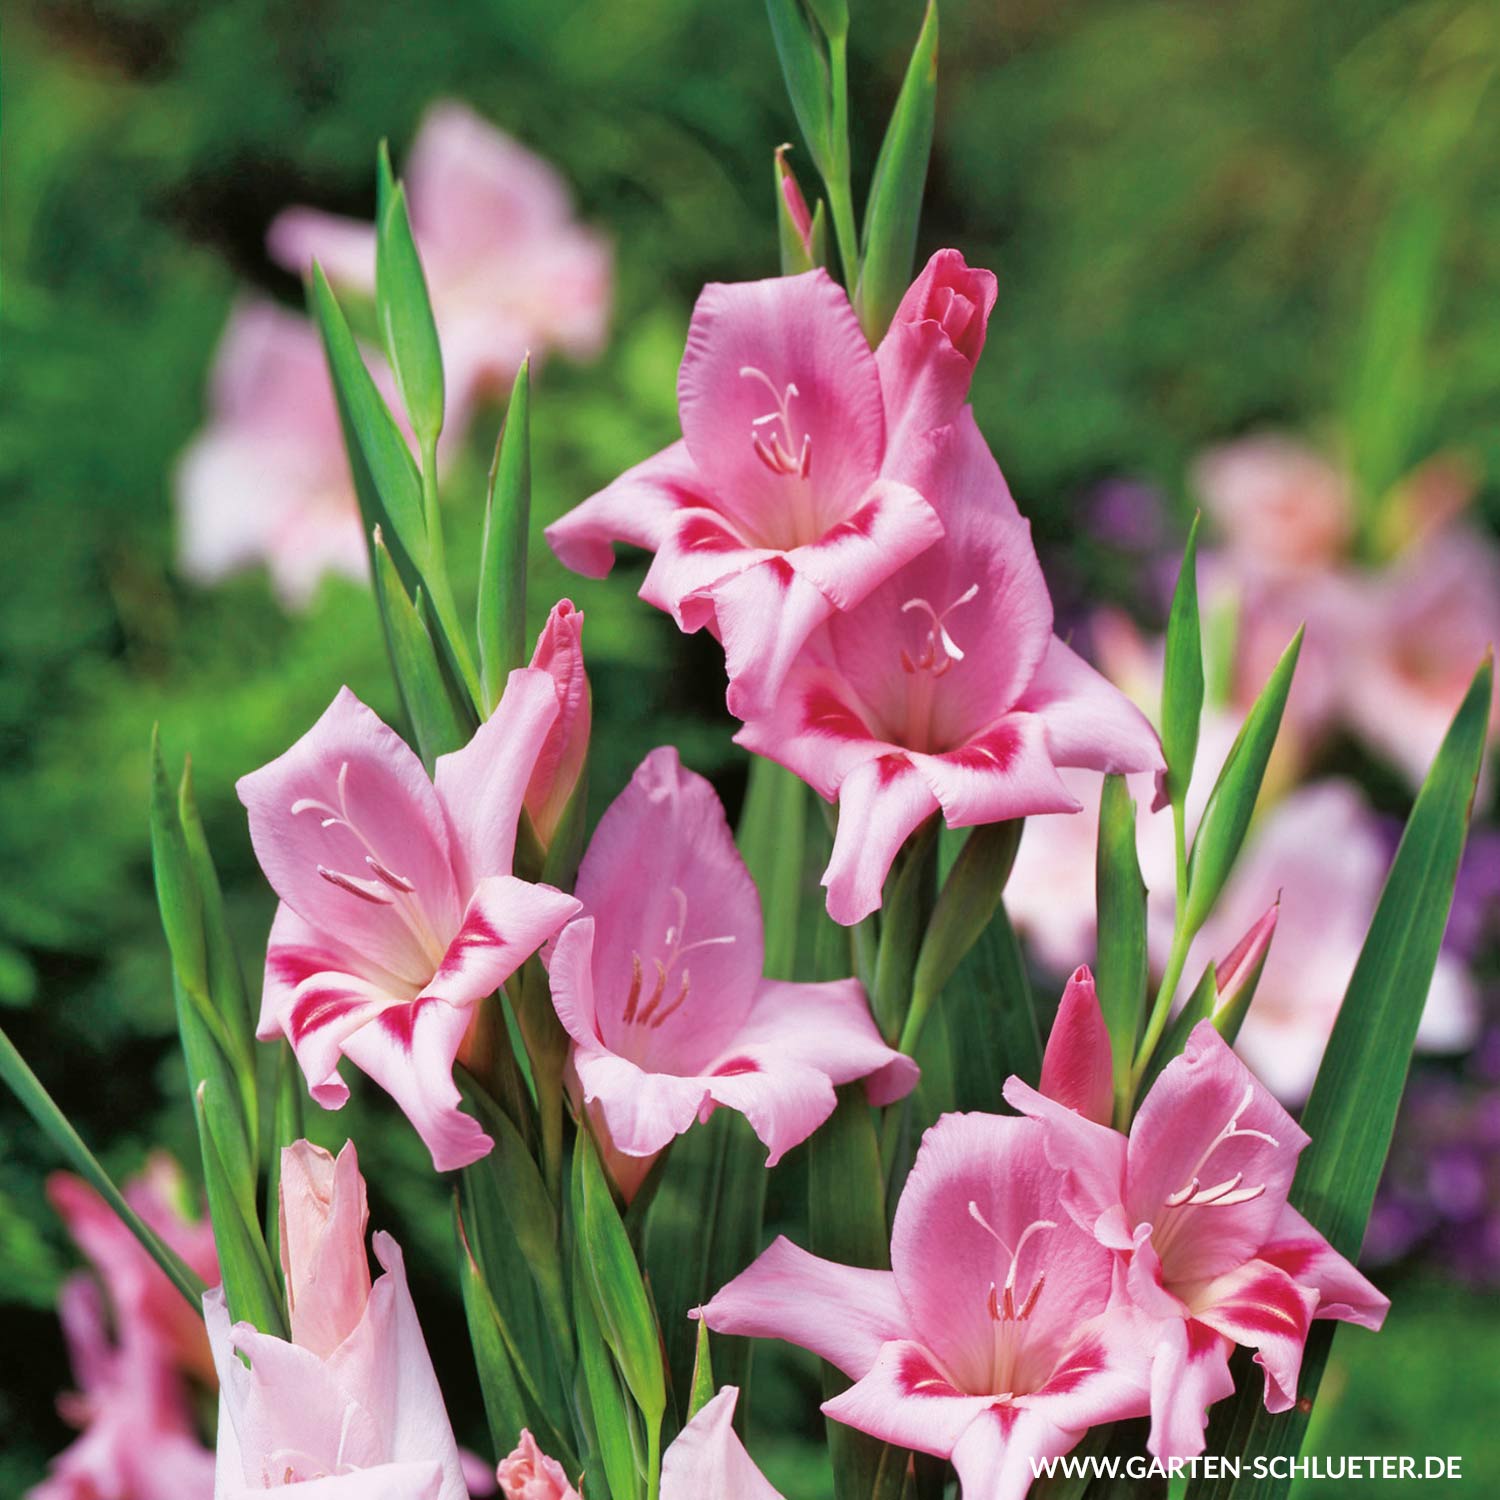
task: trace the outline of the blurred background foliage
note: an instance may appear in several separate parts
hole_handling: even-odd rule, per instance
[[[232,785],[310,723],[342,681],[389,717],[396,708],[373,610],[361,588],[330,579],[306,615],[286,617],[258,572],[206,593],[173,574],[172,464],[203,417],[205,371],[230,306],[251,287],[296,306],[301,289],[264,255],[265,226],[290,202],[370,216],[375,141],[388,135],[399,158],[426,103],[463,98],[559,166],[617,250],[614,334],[595,368],[546,367],[534,398],[538,513],[546,521],[676,435],[674,373],[692,300],[703,281],[772,274],[771,147],[794,134],[762,9],[754,0],[470,0],[426,12],[392,1],[17,0],[5,34],[0,336],[0,742],[0,1001],[5,1025],[111,1168],[128,1175],[157,1141],[191,1164],[194,1153],[146,850],[147,741],[155,720],[172,755],[187,754],[251,969],[271,912]],[[1500,194],[1495,193],[1497,10],[1456,0],[1270,0],[1227,8],[1218,0],[952,0],[943,8],[937,136],[921,252],[949,242],[1000,273],[1001,295],[974,393],[979,418],[1036,533],[1062,605],[1142,599],[1144,555],[1088,537],[1086,511],[1100,483],[1121,476],[1148,482],[1187,514],[1186,461],[1207,442],[1267,423],[1342,434],[1371,493],[1437,448],[1460,447],[1479,461],[1484,515],[1500,516]],[[1500,1331],[1495,1305],[1414,1265],[1402,1272],[1385,1338],[1347,1334],[1325,1450],[1464,1453],[1466,1476],[1499,1475],[1493,1379],[1479,1379],[1475,1340]],[[735,802],[744,776],[722,705],[718,654],[633,599],[639,559],[602,585],[568,577],[538,548],[533,606],[568,592],[583,609],[597,709],[590,797],[601,808],[652,744],[670,739]],[[48,1153],[9,1100],[0,1101],[0,1347],[16,1352],[0,1382],[0,1494],[20,1494],[69,1436],[51,1405],[69,1378],[51,1300],[71,1257],[41,1195]],[[378,1221],[400,1226],[459,1424],[472,1436],[477,1416],[461,1325],[447,1295],[448,1204],[410,1130],[365,1128],[389,1108],[373,1090],[316,1126],[323,1139],[359,1138]],[[915,2],[854,0],[855,172],[867,173],[920,16]],[[771,1475],[795,1496],[815,1488],[795,1432],[815,1430],[794,1363],[756,1399]],[[484,453],[481,440],[450,473],[449,546],[471,577]]]

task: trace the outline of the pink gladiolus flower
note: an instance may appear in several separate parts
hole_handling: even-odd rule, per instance
[[[660,1500],[783,1500],[779,1492],[769,1483],[750,1457],[731,1424],[739,1392],[735,1386],[726,1386],[707,1402],[674,1439],[662,1457]]]
[[[295,1484],[311,1500],[468,1500],[459,1455],[405,1279],[402,1253],[388,1234],[376,1233],[373,1247],[384,1272],[372,1285],[364,1257],[365,1195],[352,1142],[337,1159],[305,1141],[282,1152],[289,1188],[282,1194],[281,1217],[295,1243],[287,1264],[294,1339],[289,1343],[241,1322],[231,1327],[222,1288],[205,1293],[204,1310],[221,1384],[215,1500],[234,1500]]]
[[[591,695],[582,652],[581,635],[584,616],[565,598],[553,606],[537,643],[530,667],[548,672],[553,679],[560,709],[540,751],[526,791],[525,806],[542,845],[549,845],[582,773],[587,756],[591,725]]]
[[[766,708],[803,641],[828,616],[853,608],[874,588],[940,537],[939,501],[911,479],[917,435],[953,420],[961,409],[994,295],[994,278],[950,251],[936,255],[913,288],[878,354],[871,352],[845,294],[821,269],[793,277],[704,288],[694,312],[678,382],[683,440],[630,470],[548,529],[547,538],[564,565],[589,576],[604,576],[613,562],[612,543],[623,540],[656,553],[640,594],[690,632],[709,625],[725,647],[730,710],[743,717]]]
[[[207,1500],[213,1489],[213,1456],[197,1434],[189,1386],[193,1381],[212,1385],[216,1376],[202,1323],[112,1210],[80,1179],[60,1172],[48,1180],[48,1195],[95,1271],[68,1277],[59,1295],[59,1310],[78,1390],[59,1399],[60,1413],[83,1434],[53,1462],[49,1478],[30,1492],[31,1500],[93,1500],[104,1494],[126,1500]],[[130,1205],[206,1280],[216,1280],[218,1272],[210,1225],[183,1216],[181,1173],[170,1159],[159,1155],[124,1192]]]
[[[578,1492],[570,1483],[560,1464],[542,1453],[530,1432],[523,1428],[517,1448],[498,1465],[496,1475],[502,1500],[580,1500]]]
[[[1313,1318],[1335,1318],[1378,1329],[1389,1305],[1387,1300],[1286,1201],[1298,1155],[1309,1139],[1224,1042],[1207,1020],[1192,1030],[1185,1052],[1166,1066],[1139,1109],[1128,1138],[1081,1111],[1076,1090],[1053,1099],[1012,1077],[1005,1086],[1006,1101],[1045,1124],[1047,1158],[1068,1177],[1062,1200],[1073,1221],[1120,1258],[1130,1299],[1155,1328],[1151,1375],[1151,1452],[1161,1458],[1201,1453],[1207,1407],[1234,1390],[1228,1359],[1235,1343],[1254,1348],[1265,1375],[1265,1403],[1270,1411],[1286,1411],[1295,1401],[1303,1348]],[[1108,1066],[1108,1040],[1102,1023],[1085,1027],[1076,1017],[1048,1041],[1048,1064],[1071,1079]],[[1086,970],[1075,976],[1067,1009],[1097,1005]],[[1103,1051],[1092,1064],[1077,1054],[1087,1045]]]
[[[653,751],[601,820],[582,861],[576,888],[585,914],[562,931],[548,959],[554,1005],[574,1044],[572,1063],[623,1192],[631,1196],[658,1152],[719,1104],[745,1113],[774,1162],[823,1123],[835,1105],[834,1085],[865,1078],[872,1102],[882,1105],[907,1094],[917,1081],[917,1065],[882,1042],[857,980],[799,983],[763,979],[763,934],[759,897],[735,846],[716,795],[705,779],[681,769],[675,749]],[[649,860],[649,878],[642,878],[642,857]]]
[[[258,860],[282,901],[270,937],[258,1037],[287,1035],[317,1103],[338,1109],[348,1097],[337,1064],[345,1056],[394,1097],[429,1147],[438,1171],[464,1166],[485,1154],[494,1142],[462,1111],[451,1071],[478,1006],[579,907],[574,898],[510,874],[519,810],[541,748],[559,713],[558,692],[547,671],[527,668],[512,672],[501,703],[466,748],[438,759],[434,785],[403,741],[345,688],[310,731],[279,758],[238,782]]]
[[[834,920],[853,924],[879,906],[885,875],[907,835],[940,808],[950,828],[1052,812],[1076,812],[1081,805],[1059,778],[1058,767],[1077,766],[1118,772],[1155,771],[1163,765],[1156,736],[1137,708],[1052,634],[1052,606],[1029,535],[989,450],[968,412],[930,439],[916,482],[924,492],[941,496],[945,537],[882,584],[855,609],[834,615],[810,637],[769,713],[748,719],[736,741],[790,768],[841,809],[832,858],[823,880]]]
[[[320,340],[310,323],[267,303],[251,303],[234,311],[218,349],[211,380],[209,423],[183,455],[176,472],[180,564],[188,578],[212,584],[235,572],[264,562],[279,597],[290,608],[306,607],[325,572],[363,580],[368,576],[368,559],[336,408]]]
[[[789,1339],[839,1366],[856,1384],[822,1406],[832,1418],[902,1447],[953,1459],[967,1500],[1013,1500],[1030,1488],[1032,1460],[1067,1453],[1091,1425],[1145,1414],[1149,1402],[1142,1322],[1129,1307],[1111,1306],[1112,1254],[1071,1220],[1058,1196],[1062,1177],[1046,1160],[1042,1127],[1013,1117],[946,1115],[926,1133],[898,1206],[892,1235],[890,1272],[844,1266],[819,1259],[781,1238],[698,1312],[716,1332]]]
[[[552,167],[461,104],[446,101],[430,108],[412,145],[404,174],[412,229],[423,263],[442,349],[450,426],[460,428],[476,398],[503,396],[526,355],[555,347],[576,358],[593,357],[604,343],[610,303],[611,253],[600,237],[575,222],[569,187]],[[334,284],[374,293],[375,233],[372,226],[307,208],[291,208],[274,220],[267,240],[272,255],[288,268],[305,273],[316,259]]]

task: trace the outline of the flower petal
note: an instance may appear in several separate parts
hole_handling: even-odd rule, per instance
[[[462,922],[432,980],[423,989],[423,998],[442,1000],[459,1007],[482,999],[500,987],[516,970],[582,908],[578,900],[547,885],[529,883],[507,874],[479,879]]]
[[[614,543],[623,542],[654,552],[661,544],[682,509],[710,505],[706,483],[683,443],[679,441],[625,471],[606,488],[587,499],[546,528],[545,536],[553,551],[566,568],[590,578],[607,576],[614,562]]]
[[[491,1151],[494,1142],[475,1120],[460,1110],[461,1095],[452,1078],[453,1063],[474,1016],[473,1006],[454,1006],[440,1000],[424,999],[387,1011],[344,1041],[343,1054],[391,1095],[429,1148],[436,1171],[449,1171],[469,1164]]]
[[[1067,983],[1049,1035],[1042,1066],[1040,1093],[1100,1125],[1109,1125],[1113,1115],[1113,1069],[1111,1043],[1090,971],[1086,966],[1077,968]]]
[[[703,1406],[674,1439],[662,1458],[660,1500],[782,1500],[780,1493],[769,1483],[750,1457],[733,1428],[733,1415],[739,1391],[735,1386],[725,1386]]]
[[[1193,1029],[1184,1052],[1163,1069],[1139,1110],[1131,1130],[1127,1161],[1125,1201],[1132,1223],[1152,1223],[1160,1233],[1168,1214],[1186,1217],[1172,1226],[1169,1247],[1161,1254],[1167,1285],[1204,1280],[1245,1264],[1269,1238],[1281,1214],[1299,1154],[1309,1138],[1231,1050],[1206,1020]],[[1170,1206],[1194,1182],[1206,1189],[1238,1177],[1244,1190],[1262,1188],[1259,1196],[1236,1202]]]
[[[307,1081],[311,1097],[325,1109],[339,1109],[348,1099],[348,1089],[337,1071],[346,1041],[364,1026],[394,1008],[410,1003],[405,996],[392,996],[388,991],[351,974],[329,971],[310,975],[298,985],[279,1020]]]
[[[1077,813],[1082,807],[1058,775],[1050,756],[1042,722],[1035,714],[1017,713],[1009,714],[956,749],[935,755],[913,753],[910,758],[942,807],[948,827],[963,827],[1049,813]]]
[[[762,980],[753,1008],[737,1038],[737,1044],[750,1049],[766,1049],[820,1070],[837,1086],[863,1078],[871,1104],[878,1108],[906,1096],[916,1084],[921,1073],[915,1061],[885,1044],[872,1018],[863,986],[853,978],[819,983]]]
[[[956,1445],[952,1457],[959,1476],[963,1500],[1022,1500],[1031,1486],[1036,1462],[1069,1453],[1082,1438],[1083,1432],[1063,1430],[1041,1413],[1013,1405],[998,1406],[972,1423]]]
[[[848,773],[839,785],[839,819],[831,857],[821,881],[828,890],[827,907],[830,917],[844,925],[853,925],[881,906],[884,881],[904,840],[938,808],[938,801],[907,758],[893,753],[863,762]]]
[[[1151,1428],[1147,1447],[1157,1458],[1193,1457],[1203,1452],[1207,1407],[1234,1393],[1234,1381],[1228,1364],[1232,1343],[1202,1322],[1185,1318],[1169,1318],[1159,1325],[1159,1336],[1151,1367]]]
[[[326,1475],[296,1483],[297,1500],[443,1500],[443,1468],[433,1460],[408,1463],[389,1463],[336,1475]],[[265,1493],[265,1487],[257,1483],[253,1486],[233,1487],[216,1496],[216,1500],[250,1500]]]
[[[517,826],[530,778],[560,709],[556,687],[549,672],[538,668],[522,668],[511,671],[499,704],[463,749],[438,757],[433,775],[437,794],[446,815],[460,888],[466,897],[484,877],[511,875]]]
[[[333,971],[379,981],[380,975],[367,973],[357,951],[307,923],[286,902],[280,902],[269,935],[260,1014],[255,1035],[261,1040],[273,1040],[282,1033],[281,1017],[294,998],[297,987],[314,974]]]
[[[1260,1249],[1257,1258],[1281,1269],[1301,1286],[1313,1289],[1320,1295],[1314,1317],[1343,1320],[1377,1331],[1382,1325],[1391,1302],[1321,1235],[1290,1203],[1284,1207],[1269,1241]]]
[[[1257,1258],[1216,1279],[1191,1297],[1195,1319],[1242,1345],[1257,1349],[1255,1360],[1265,1371],[1264,1399],[1268,1411],[1285,1411],[1295,1403],[1297,1382],[1305,1343],[1319,1294],[1298,1284],[1282,1269]]]
[[[316,260],[334,286],[374,290],[376,235],[370,224],[305,207],[293,207],[282,211],[272,222],[267,233],[267,248],[272,259],[299,276],[309,275]]]
[[[695,1312],[713,1331],[749,1337],[779,1338],[806,1348],[837,1366],[852,1379],[859,1379],[874,1365],[885,1343],[910,1337],[910,1317],[897,1291],[893,1273],[838,1264],[810,1254],[780,1235],[764,1253]]]
[[[931,1355],[922,1345],[906,1340],[885,1343],[871,1369],[846,1390],[822,1404],[824,1415],[890,1443],[946,1458],[974,1419],[994,1405],[993,1394],[974,1395],[956,1388]]]
[[[616,1150],[628,1156],[647,1157],[658,1153],[695,1123],[706,1098],[705,1080],[645,1071],[633,1062],[596,1046],[578,1046],[572,1059],[586,1103],[597,1108],[608,1131],[610,1142]]]
[[[1081,659],[1071,648],[1053,636],[1043,661],[1015,707],[1037,715],[1045,725],[1047,749],[1054,764],[1120,774],[1165,769],[1157,735],[1141,711],[1117,688]]]
[[[278,895],[312,926],[357,949],[397,981],[419,986],[431,974],[431,959],[396,904],[400,892],[379,871],[384,870],[401,883],[429,928],[442,934],[456,929],[461,907],[453,873],[451,840],[440,802],[417,757],[399,737],[345,687],[313,727],[277,759],[239,780],[236,789],[248,812],[252,842],[263,871]]]
[[[714,507],[762,544],[784,548],[815,539],[850,510],[878,473],[885,446],[883,407],[875,361],[845,293],[821,269],[803,275],[705,287],[695,306],[679,376],[678,393],[684,440],[714,499]],[[776,472],[757,455],[756,437],[779,443],[795,462],[808,453],[808,475]]]
[[[699,1080],[715,1103],[733,1108],[745,1115],[768,1152],[767,1167],[775,1167],[785,1152],[808,1138],[832,1113],[837,1101],[829,1075],[768,1048],[757,1054],[753,1048],[738,1049]]]

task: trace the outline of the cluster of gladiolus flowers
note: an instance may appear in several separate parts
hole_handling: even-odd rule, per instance
[[[443,340],[449,409],[445,444],[457,444],[481,404],[503,398],[523,361],[554,348],[575,359],[592,358],[603,346],[610,305],[611,253],[602,238],[575,222],[569,188],[553,168],[459,103],[443,102],[426,112],[407,167],[412,225],[429,275],[434,315]],[[208,584],[263,563],[284,605],[305,608],[326,573],[364,579],[369,571],[367,548],[318,332],[309,321],[259,297],[238,304],[221,339],[210,382],[208,423],[183,456],[176,479],[182,568],[189,577]],[[376,228],[309,208],[292,207],[275,218],[268,233],[268,251],[277,263],[302,275],[317,260],[335,285],[364,300],[375,297]],[[395,391],[388,366],[371,352],[375,373],[388,397]]]
[[[1202,1453],[1206,1408],[1235,1390],[1228,1360],[1236,1344],[1255,1349],[1268,1411],[1285,1411],[1295,1402],[1302,1350],[1314,1317],[1380,1327],[1389,1302],[1287,1203],[1287,1191],[1306,1136],[1205,1021],[1159,1076],[1126,1135],[1112,1128],[1111,1046],[1089,972],[1080,968],[1068,983],[1047,1048],[1039,1091],[1012,1077],[1004,1093],[1025,1118],[974,1113],[947,1115],[926,1133],[895,1213],[889,1273],[836,1265],[781,1239],[699,1311],[716,1331],[791,1340],[822,1355],[855,1382],[822,1408],[830,1417],[890,1442],[952,1459],[969,1498],[1024,1495],[1039,1460],[1068,1453],[1094,1424],[1150,1415],[1149,1451],[1162,1459]]]

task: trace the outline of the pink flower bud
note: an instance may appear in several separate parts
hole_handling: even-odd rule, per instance
[[[539,636],[531,665],[551,675],[557,692],[559,710],[537,758],[525,795],[525,805],[541,842],[549,845],[581,774],[587,754],[591,724],[590,690],[581,649],[581,632],[584,616],[566,598],[555,604]]]
[[[984,344],[988,317],[996,299],[997,285],[993,272],[968,266],[959,250],[943,249],[934,254],[903,297],[892,325],[936,322],[953,348],[973,366],[978,360]]]
[[[346,1143],[337,1160],[326,1151],[303,1140],[282,1150],[279,1203],[281,1263],[285,1278],[293,1342],[326,1360],[362,1319],[372,1286],[364,1241],[367,1221],[366,1192],[353,1143]]]
[[[499,1464],[496,1474],[503,1500],[580,1500],[578,1493],[568,1481],[560,1463],[542,1453],[529,1431],[523,1428],[517,1448]]]
[[[1220,1008],[1233,1004],[1258,973],[1263,963],[1277,924],[1280,901],[1280,898],[1257,920],[1215,969]]]
[[[803,249],[810,262],[814,260],[812,240],[812,217],[795,175],[786,160],[787,144],[776,148],[775,157],[781,192],[791,223],[801,241]]]

